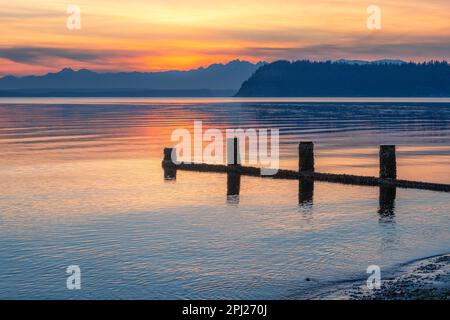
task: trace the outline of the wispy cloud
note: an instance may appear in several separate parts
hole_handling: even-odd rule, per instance
[[[15,47],[1,48],[0,46],[0,58],[4,58],[16,63],[39,65],[49,65],[55,59],[62,59],[88,63],[107,64],[114,59],[121,59],[132,58],[142,54],[142,52],[135,51],[115,50],[88,50],[69,48],[39,47]]]
[[[59,1],[34,2],[27,0],[0,0],[2,28],[0,40],[0,67],[2,73],[25,74],[56,70],[66,66],[87,68],[99,70],[147,70],[188,69],[216,62],[222,62],[237,58],[255,61],[261,60],[270,61],[280,59],[331,59],[344,58],[361,59],[400,58],[405,60],[450,59],[450,21],[448,17],[450,1],[446,0],[421,1],[417,0],[376,0],[382,9],[382,30],[371,32],[366,25],[368,3],[361,0],[282,0],[234,0],[222,1],[200,0],[134,0],[125,2],[117,0],[76,0],[81,9],[81,30],[67,30],[66,24],[68,3]]]
[[[44,9],[32,6],[23,6],[2,4],[2,9],[0,12],[0,19],[4,21],[4,20],[8,19],[15,20],[33,19],[40,18],[38,19],[56,18],[60,18],[62,13],[61,10],[50,9],[46,8]]]
[[[338,44],[334,43],[313,45],[298,47],[271,47],[267,46],[257,47],[248,47],[239,51],[243,54],[259,57],[269,57],[272,59],[323,59],[350,58],[366,58],[370,57],[375,58],[403,58],[409,60],[437,59],[450,60],[450,38],[444,39],[434,39],[412,42],[406,41],[398,42],[362,40],[353,41],[348,44]]]
[[[0,57],[8,59],[14,62],[32,64],[39,64],[47,61],[52,58],[62,58],[79,61],[96,61],[100,60],[103,54],[96,52],[89,52],[75,49],[57,48],[33,47],[13,47],[11,48],[0,48]]]

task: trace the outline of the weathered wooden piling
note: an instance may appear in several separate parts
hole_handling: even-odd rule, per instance
[[[299,145],[299,170],[291,170],[279,169],[275,175],[261,175],[261,169],[256,167],[244,166],[236,165],[234,161],[228,161],[228,165],[222,165],[198,163],[183,163],[176,165],[176,169],[181,170],[204,172],[213,172],[226,173],[231,172],[234,164],[236,171],[239,175],[255,176],[263,178],[286,179],[291,179],[295,180],[308,178],[317,181],[364,186],[377,186],[418,189],[434,191],[450,192],[450,184],[434,183],[415,181],[402,180],[396,179],[395,146],[391,146],[388,148],[380,147],[380,177],[351,175],[345,174],[321,173],[314,171],[314,161],[313,144],[310,142],[304,142]],[[232,147],[234,159],[239,159],[238,143],[233,140]],[[230,184],[235,186],[239,183],[231,178]],[[240,164],[240,159],[237,163]]]
[[[164,178],[167,180],[172,180],[176,179],[177,169],[177,165],[173,162],[176,161],[176,149],[172,148],[164,148],[164,158],[162,162],[162,166],[164,170]]]
[[[241,170],[239,150],[239,141],[237,137],[227,139],[227,163],[228,161],[227,170],[227,196],[235,196],[239,195],[240,191],[241,174]]]
[[[299,147],[299,172],[308,173],[312,173],[315,171],[314,164],[314,146],[313,142],[308,141],[306,142],[300,142]]]
[[[385,179],[397,179],[396,158],[396,150],[395,145],[381,145],[379,152],[379,174],[380,178]]]
[[[241,163],[239,148],[239,141],[238,137],[234,137],[232,138],[228,138],[227,141],[227,164],[230,165],[240,165]]]

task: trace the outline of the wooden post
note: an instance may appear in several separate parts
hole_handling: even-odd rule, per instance
[[[300,142],[299,147],[299,172],[300,172],[304,173],[309,172],[313,173],[315,171],[314,164],[314,146],[313,142]]]
[[[380,168],[379,172],[380,178],[391,179],[397,179],[396,158],[396,150],[395,145],[381,145],[379,153]]]
[[[239,144],[238,137],[233,137],[235,138],[227,139],[227,165],[228,163],[227,170],[227,196],[232,196],[239,195],[240,191],[241,172],[240,167]]]
[[[162,162],[162,166],[164,170],[164,178],[167,180],[172,180],[176,179],[177,169],[176,164],[173,162],[176,161],[176,149],[172,148],[164,148],[164,158]]]
[[[239,148],[239,141],[237,137],[233,137],[235,138],[228,138],[227,141],[227,164],[230,165],[240,165],[241,163]]]

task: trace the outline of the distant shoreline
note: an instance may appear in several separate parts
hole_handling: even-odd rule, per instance
[[[70,98],[74,97],[89,98],[118,97],[140,97],[144,98],[159,97],[232,97],[237,91],[237,89],[179,89],[181,90],[173,89],[162,90],[156,89],[133,89],[127,88],[121,89],[117,88],[109,89],[81,89],[14,89],[0,90],[0,98]]]
[[[167,102],[200,103],[369,103],[423,103],[427,104],[446,103],[450,103],[450,97],[446,98],[442,97],[436,98],[419,97],[415,98],[406,97],[400,98],[382,97],[369,97],[365,98],[357,97],[269,97],[232,97],[228,96],[206,97],[140,97],[83,97],[79,96],[75,97],[4,97],[0,96],[0,104],[16,103],[31,104],[54,104],[58,103],[63,104],[93,104],[116,103],[162,103]]]

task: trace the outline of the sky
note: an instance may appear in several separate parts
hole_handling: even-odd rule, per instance
[[[450,0],[334,0],[167,0],[81,0],[59,1],[33,0],[0,0],[0,77],[9,74],[17,75],[40,74],[57,71],[65,67],[76,69],[85,68],[103,72],[110,71],[141,71],[186,70],[237,59],[254,62],[263,61],[306,59],[321,60],[346,58],[371,60],[380,59],[401,59],[409,61],[438,60],[450,60]],[[372,30],[367,27],[367,9],[372,4],[381,8],[381,30]],[[68,29],[66,20],[74,16],[66,12],[69,5],[76,5],[80,10],[80,29]]]

